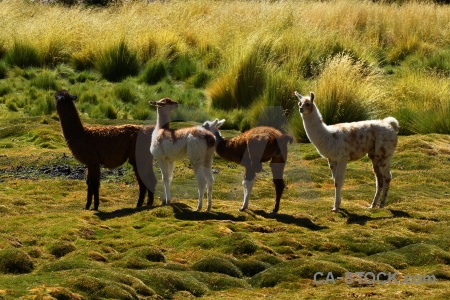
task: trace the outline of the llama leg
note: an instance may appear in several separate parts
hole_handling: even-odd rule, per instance
[[[279,209],[281,197],[283,193],[285,186],[284,179],[283,181],[283,176],[285,165],[285,160],[281,157],[277,157],[273,158],[270,165],[273,177],[273,181],[275,186],[276,195],[276,199],[274,208],[272,212],[273,213],[277,213]]]
[[[198,186],[198,203],[197,207],[195,211],[200,211],[202,207],[203,203],[203,200],[205,189],[207,182],[203,166],[197,166],[199,167],[194,167],[195,177],[196,175]]]
[[[171,170],[173,170],[173,162],[162,160],[158,162],[161,170],[164,189],[164,196],[162,201],[162,205],[169,205],[170,203],[170,196],[171,198],[170,191],[170,184],[172,180],[172,175]]]
[[[139,195],[136,207],[141,207],[143,204],[146,192],[147,189],[140,176],[138,172],[136,164],[132,164],[135,175],[139,186]]]
[[[212,207],[212,193],[214,181],[214,178],[212,170],[212,162],[214,153],[213,151],[211,157],[206,159],[205,166],[204,175],[205,173],[206,179],[208,203],[206,211],[210,211]]]
[[[386,165],[386,167],[382,170],[384,185],[384,187],[382,195],[380,204],[380,208],[383,208],[385,205],[386,200],[392,177],[392,175],[390,171],[390,160]]]
[[[244,156],[245,158],[248,154],[249,163],[250,162],[253,170],[257,173],[261,172],[262,168],[262,162],[261,162],[265,148],[267,144],[267,140],[263,139],[258,139],[258,137],[256,137],[249,140],[248,143],[245,155]]]
[[[152,167],[151,170],[149,172],[149,186],[147,187],[148,197],[147,202],[147,206],[152,206],[154,202],[154,193],[156,189],[157,179],[154,173],[154,172]]]
[[[88,191],[87,200],[85,208],[87,210],[89,210],[92,202],[92,197],[94,197],[94,210],[98,210],[99,204],[99,197],[100,175],[100,166],[98,165],[94,165],[92,166],[88,166],[87,171],[87,178],[86,182],[88,187]]]
[[[375,208],[380,195],[382,190],[383,190],[383,182],[384,184],[383,175],[380,169],[380,163],[377,159],[373,159],[372,161],[374,173],[376,178],[376,192],[372,202],[370,206],[369,205],[369,209]]]
[[[246,168],[246,173],[244,177],[244,179],[242,183],[244,190],[244,199],[242,207],[238,210],[243,211],[247,209],[249,204],[249,199],[252,189],[254,182],[254,181],[256,174],[251,168]]]
[[[342,189],[345,177],[346,165],[346,161],[333,161],[329,160],[329,166],[331,170],[333,178],[335,185],[335,199],[334,206],[332,209],[333,212],[338,212],[341,201],[341,189]]]

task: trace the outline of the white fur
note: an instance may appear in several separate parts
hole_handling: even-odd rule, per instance
[[[212,190],[214,179],[212,172],[212,163],[215,149],[214,146],[209,146],[205,136],[210,134],[213,140],[214,138],[211,133],[201,127],[192,127],[175,130],[169,129],[170,119],[170,111],[177,107],[177,103],[172,101],[169,104],[160,102],[168,98],[164,98],[157,102],[150,102],[157,107],[157,123],[152,135],[152,143],[150,147],[151,152],[161,168],[165,197],[162,204],[169,205],[171,200],[170,187],[172,180],[174,168],[174,161],[180,160],[187,157],[192,165],[198,184],[198,205],[195,211],[200,211],[202,207],[204,191],[206,185],[208,201],[207,211],[210,211],[212,206]]]
[[[369,208],[373,208],[377,205],[378,198],[382,195],[380,204],[380,208],[384,206],[392,176],[390,170],[391,161],[394,154],[397,143],[397,135],[399,128],[397,120],[392,117],[388,117],[382,120],[372,120],[331,125],[326,125],[323,121],[321,115],[314,102],[314,93],[311,92],[309,97],[300,95],[298,92],[294,92],[298,99],[299,108],[306,134],[321,156],[327,158],[335,185],[335,201],[332,211],[338,211],[341,200],[340,195],[344,180],[347,162],[359,159],[367,154],[372,161],[374,171],[376,178],[376,192],[371,205]]]

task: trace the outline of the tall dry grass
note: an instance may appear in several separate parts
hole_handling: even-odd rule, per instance
[[[195,70],[202,73],[205,68],[211,73],[211,83],[205,88],[223,98],[221,108],[228,107],[226,101],[239,101],[232,95],[238,90],[244,101],[259,101],[270,94],[267,90],[250,92],[231,86],[249,70],[244,64],[249,61],[243,58],[257,55],[257,67],[264,72],[275,73],[291,85],[305,93],[312,89],[319,95],[328,95],[330,87],[338,83],[333,89],[349,96],[352,85],[366,79],[365,75],[352,81],[344,80],[336,82],[332,69],[329,78],[324,75],[323,64],[333,58],[347,54],[361,69],[361,74],[374,73],[382,69],[384,84],[375,86],[369,97],[401,89],[402,80],[413,68],[424,81],[431,73],[448,80],[450,52],[446,51],[450,45],[450,7],[431,3],[410,2],[401,4],[378,3],[354,0],[339,0],[323,2],[306,1],[212,1],[202,0],[159,2],[131,1],[101,9],[79,6],[68,7],[11,0],[0,2],[0,38],[2,49],[10,50],[16,43],[28,44],[37,50],[44,65],[50,66],[63,62],[69,62],[78,70],[93,68],[99,55],[122,40],[138,58],[142,69],[147,61],[164,61],[169,68],[186,57],[193,61],[180,65],[187,70],[177,76],[182,80]],[[254,103],[232,103],[231,108],[249,107]],[[379,97],[379,101],[390,103],[388,97]],[[271,83],[266,81],[263,88],[268,89]],[[262,103],[254,104],[256,112]],[[253,100],[247,98],[259,93]]]

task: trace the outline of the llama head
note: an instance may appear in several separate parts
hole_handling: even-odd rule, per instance
[[[169,98],[163,98],[158,101],[152,101],[148,102],[153,106],[155,106],[159,109],[163,109],[169,111],[169,112],[177,108],[178,107],[178,103],[174,101]]]
[[[301,115],[306,115],[310,114],[313,111],[314,107],[314,93],[312,92],[310,92],[310,96],[303,96],[299,93],[296,90],[294,93],[298,100],[299,110]]]
[[[58,91],[55,95],[55,98],[57,102],[66,101],[73,101],[77,99],[77,97],[76,95],[72,95],[66,90],[60,90],[62,91]]]
[[[204,128],[207,130],[208,130],[215,134],[220,134],[219,128],[225,123],[225,119],[220,120],[216,119],[213,121],[205,121],[202,126]]]

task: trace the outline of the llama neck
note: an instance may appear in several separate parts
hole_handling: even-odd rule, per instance
[[[307,135],[311,142],[318,148],[322,145],[322,141],[328,139],[330,134],[331,134],[328,130],[327,125],[323,122],[322,117],[319,111],[314,104],[314,108],[310,114],[306,115],[302,115],[303,120],[303,124]]]
[[[58,102],[56,107],[59,115],[62,129],[64,137],[68,141],[78,138],[79,136],[83,134],[84,130],[81,120],[75,107],[74,103],[70,101],[71,102]]]
[[[169,129],[170,127],[170,112],[159,107],[157,109],[157,118],[156,127],[159,128]]]
[[[234,162],[238,164],[240,164],[241,163],[242,155],[241,153],[236,153],[237,149],[231,145],[230,140],[226,139],[221,136],[219,132],[215,132],[216,142],[216,153],[221,157],[226,160]]]

